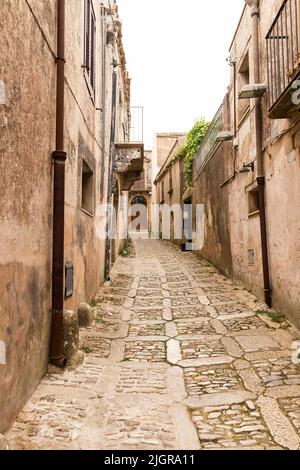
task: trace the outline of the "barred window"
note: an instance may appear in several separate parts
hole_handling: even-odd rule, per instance
[[[85,75],[90,94],[93,99],[95,98],[95,70],[96,66],[95,61],[96,35],[96,21],[93,6],[92,0],[85,0],[85,40],[84,61]]]

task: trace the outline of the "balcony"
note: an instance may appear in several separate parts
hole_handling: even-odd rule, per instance
[[[223,130],[223,105],[221,105],[214,118],[205,136],[198,153],[194,161],[194,173],[197,178],[205,166],[209,159],[213,154],[218,145],[221,145],[217,141],[217,137],[219,133]]]
[[[144,140],[143,132],[144,128],[144,108],[142,107],[131,107],[130,111],[131,113],[130,139],[134,142],[143,142]]]
[[[293,87],[294,83],[300,76],[299,25],[299,15],[300,11],[299,0],[285,0],[282,5],[276,17],[266,38],[267,44],[268,78],[270,106],[269,115],[270,119],[277,119],[290,118],[298,111],[300,106],[293,102],[292,96],[295,91]]]
[[[115,172],[122,176],[123,183],[121,188],[125,191],[129,191],[135,182],[141,179],[144,167],[144,155],[143,132],[143,108],[136,108],[131,108],[131,121],[130,138],[121,142],[116,142],[114,146],[115,150]]]

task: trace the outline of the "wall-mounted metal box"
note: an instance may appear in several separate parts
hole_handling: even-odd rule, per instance
[[[74,286],[74,268],[73,264],[69,263],[68,262],[65,266],[65,298],[69,298],[73,296]]]

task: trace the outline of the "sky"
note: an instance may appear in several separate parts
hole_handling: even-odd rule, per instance
[[[120,18],[123,23],[123,36],[129,74],[132,79],[132,106],[144,106],[144,141],[147,149],[152,149],[154,140],[154,134],[160,132],[187,132],[192,128],[196,119],[203,116],[211,120],[221,104],[229,82],[229,67],[226,60],[231,42],[244,6],[244,0],[183,0],[118,0]]]

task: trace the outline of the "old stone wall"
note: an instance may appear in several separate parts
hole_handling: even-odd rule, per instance
[[[0,344],[6,347],[7,364],[0,364],[0,409],[6,411],[0,413],[0,432],[5,431],[38,384],[47,369],[51,314],[52,226],[53,193],[52,153],[55,148],[56,90],[56,1],[24,0],[2,0],[0,12],[1,46],[0,51],[0,78],[1,84],[0,117],[0,165],[1,171],[0,190],[2,195],[0,203],[0,292],[1,296],[0,315]],[[65,210],[65,264],[72,264],[74,268],[73,294],[65,300],[65,309],[76,313],[81,302],[90,303],[104,279],[105,238],[101,234],[106,226],[106,218],[99,210],[99,205],[107,202],[112,110],[112,79],[114,70],[118,73],[117,94],[116,136],[120,136],[124,129],[129,129],[129,113],[130,87],[123,50],[121,28],[115,3],[104,2],[92,1],[96,20],[96,48],[95,95],[92,100],[85,76],[84,61],[84,0],[73,0],[66,3],[65,127],[66,173]],[[114,250],[118,254],[118,242]],[[114,15],[114,26],[110,15]],[[107,30],[111,32],[109,41]]]
[[[107,46],[102,42],[103,32],[102,27],[103,19],[98,2],[93,2],[96,21],[96,77],[95,98],[91,98],[85,76],[85,72],[82,67],[84,48],[84,2],[78,0],[67,2],[66,16],[67,20],[66,29],[66,43],[67,47],[66,72],[66,145],[68,153],[68,158],[66,166],[66,231],[65,240],[66,246],[65,257],[66,263],[74,264],[74,294],[66,302],[66,309],[77,311],[80,302],[90,303],[104,278],[104,240],[100,240],[97,236],[98,225],[102,222],[97,215],[101,201],[106,199],[107,184],[100,193],[102,172],[108,173],[108,158],[103,159],[106,167],[102,167],[103,139],[102,113],[94,108],[101,108],[103,99],[102,92],[103,70],[102,61],[103,53],[102,48]],[[89,192],[92,201],[89,210],[83,204],[83,174],[86,164],[93,173],[92,187]],[[105,129],[110,129],[109,122],[111,116],[108,111]]]
[[[201,254],[228,276],[232,276],[232,268],[231,233],[229,207],[229,193],[228,188],[222,188],[220,187],[228,177],[226,166],[224,163],[228,154],[228,144],[222,144],[217,150],[210,161],[194,184],[195,189],[194,198],[195,203],[200,204],[204,204],[205,210],[205,244]]]
[[[55,96],[56,68],[54,59],[56,26],[55,2],[2,0],[0,12],[1,46],[0,51],[0,79],[4,82],[6,91],[5,104],[0,106],[0,166],[1,170],[0,189],[1,193],[0,208],[0,339],[6,343],[6,365],[0,365],[0,431],[5,430],[20,408],[36,387],[47,367],[50,314],[51,273],[52,187],[52,167],[51,154],[54,149],[55,137]]]
[[[264,299],[259,212],[255,199],[257,195],[257,168],[256,157],[254,100],[244,101],[237,100],[236,108],[237,130],[235,144],[238,150],[234,155],[233,143],[221,145],[207,164],[203,172],[196,182],[195,202],[204,202],[206,206],[206,227],[205,246],[201,253],[228,275],[229,274]],[[299,133],[300,125],[297,121],[298,117],[290,119],[272,120],[268,117],[269,105],[269,92],[262,100],[263,119],[264,165],[266,180],[266,204],[268,243],[273,302],[274,307],[280,309],[299,325],[300,274],[299,243],[299,226],[300,203],[297,194],[300,161],[299,144]],[[253,84],[253,51],[251,17],[250,8],[246,6],[230,49],[231,58],[236,61],[237,81],[237,95],[246,81]],[[268,83],[268,68],[266,44],[266,36],[282,3],[282,0],[261,0],[260,5],[260,66],[262,83]],[[223,130],[234,130],[234,77],[233,68],[229,90],[229,118]],[[222,181],[226,181],[225,175],[230,176],[229,165],[233,166],[235,160],[236,175],[223,186]],[[254,171],[242,171],[243,164],[254,163]]]
[[[186,138],[186,134],[177,134],[157,134],[156,139],[157,144],[156,151],[156,155],[162,163],[160,170],[156,176],[154,188],[154,199],[156,204],[168,206],[168,215],[164,214],[161,211],[160,218],[159,231],[162,236],[162,222],[168,217],[170,220],[170,239],[174,242],[180,242],[181,240],[176,239],[175,232],[176,219],[178,224],[182,223],[179,221],[180,213],[175,209],[182,206],[183,185],[181,184],[182,172],[182,162],[176,158],[176,154],[181,146],[185,143]]]

